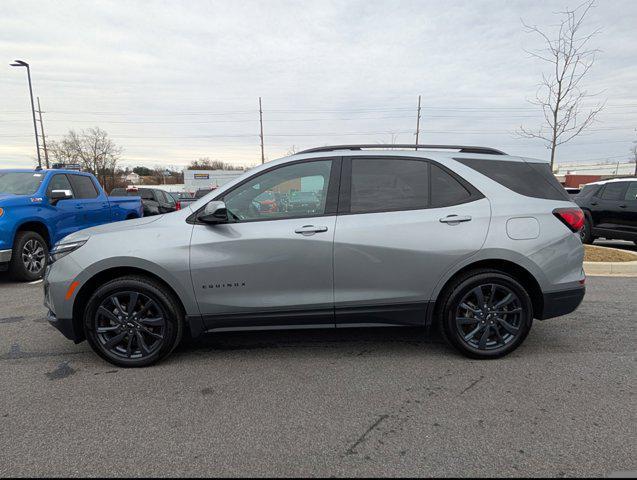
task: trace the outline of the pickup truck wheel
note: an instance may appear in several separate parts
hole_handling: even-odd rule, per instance
[[[98,288],[88,301],[84,317],[84,329],[86,338],[94,351],[109,362],[122,367],[144,367],[155,363],[169,355],[181,340],[183,328],[183,315],[179,306],[169,291],[163,285],[144,277],[130,276],[115,279]]]
[[[512,352],[523,342],[530,330],[533,318],[533,310],[530,296],[522,285],[515,278],[496,270],[478,270],[461,277],[447,288],[442,300],[441,330],[445,339],[465,356],[482,359],[499,358]]]
[[[11,274],[16,280],[23,281],[34,281],[40,279],[44,274],[48,260],[49,251],[46,242],[38,233],[30,231],[23,231],[17,233],[15,238],[11,261],[9,267]]]

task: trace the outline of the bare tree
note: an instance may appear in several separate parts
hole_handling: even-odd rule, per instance
[[[79,164],[83,170],[94,174],[106,189],[108,184],[114,184],[115,171],[122,152],[121,147],[117,146],[104,130],[96,127],[86,130],[82,130],[79,134],[72,130],[58,142],[53,142],[49,150],[55,162]]]
[[[243,170],[242,167],[233,165],[228,163],[217,160],[212,160],[208,157],[204,157],[190,163],[187,167],[188,170]]]
[[[285,156],[290,156],[295,155],[299,151],[295,145],[292,145],[287,151],[285,154]]]
[[[589,0],[576,8],[557,13],[561,18],[555,33],[546,33],[535,25],[529,25],[522,21],[523,26],[527,32],[539,35],[545,44],[544,48],[527,52],[533,57],[547,63],[550,67],[550,71],[542,74],[542,80],[538,88],[535,99],[529,102],[542,108],[545,123],[537,129],[527,128],[522,125],[516,133],[525,138],[533,138],[543,140],[551,152],[550,161],[553,169],[557,147],[569,141],[581,133],[593,123],[598,113],[603,109],[605,102],[601,102],[589,110],[584,107],[585,100],[600,93],[590,94],[582,87],[582,82],[592,67],[599,50],[590,47],[589,43],[601,30],[596,30],[586,34],[582,30],[583,21],[595,4],[594,0]]]

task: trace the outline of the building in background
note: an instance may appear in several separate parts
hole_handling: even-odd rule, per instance
[[[573,187],[577,188],[585,184],[605,179],[617,177],[627,177],[635,174],[635,163],[618,163],[590,164],[578,163],[564,164],[557,164],[557,169],[554,173],[558,180],[566,187]]]
[[[200,189],[216,188],[240,176],[244,173],[242,170],[184,170],[184,189],[189,192],[193,193]]]

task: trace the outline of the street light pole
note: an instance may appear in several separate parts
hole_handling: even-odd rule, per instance
[[[36,145],[38,164],[39,168],[42,168],[41,160],[39,142],[36,120],[34,102],[30,72],[30,68],[28,63],[20,60],[14,60],[16,61],[9,66],[20,67],[26,67],[27,71],[29,89],[31,105],[31,110],[32,114]]]

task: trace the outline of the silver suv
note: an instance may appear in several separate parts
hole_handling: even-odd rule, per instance
[[[575,311],[584,296],[583,248],[579,234],[585,218],[553,176],[546,162],[507,155],[497,150],[481,147],[389,145],[355,145],[317,148],[259,166],[178,212],[87,229],[64,238],[51,252],[52,262],[43,283],[50,322],[75,343],[86,339],[98,355],[119,366],[147,366],[169,355],[185,335],[246,329],[375,326],[388,325],[439,326],[447,341],[465,355],[475,358],[498,358],[518,348],[529,332],[533,319],[546,319]]]

